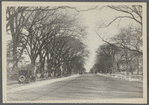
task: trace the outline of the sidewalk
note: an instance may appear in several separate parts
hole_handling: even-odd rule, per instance
[[[7,81],[7,85],[16,84],[18,84],[18,81]],[[41,78],[36,80],[36,81],[40,81],[45,80],[47,79]],[[52,79],[54,79],[53,77]]]
[[[133,76],[119,74],[109,74],[97,73],[97,75],[105,76],[106,77],[117,78],[130,81],[134,81],[143,82],[141,79],[137,78],[136,77],[132,75]],[[140,78],[141,78],[141,77],[140,76]]]
[[[7,85],[18,83],[18,81],[7,81]]]
[[[47,79],[45,78],[39,78],[39,77],[35,80],[37,81],[41,81],[51,79],[57,79],[57,77],[48,77]],[[8,80],[7,83],[7,85],[16,84],[18,84],[18,81],[14,80]],[[63,77],[62,76],[62,78],[63,78]]]
[[[27,83],[23,83],[21,84],[17,82],[19,81],[13,80],[7,80],[7,91],[13,88],[14,88],[22,86],[28,85]],[[56,77],[48,77],[47,79],[45,78],[37,78],[35,83],[39,81],[49,80],[56,79],[58,78]],[[30,82],[29,84],[33,84],[35,82]],[[64,78],[63,75],[62,78]]]
[[[41,81],[38,81],[34,83],[27,84],[23,86],[13,88],[7,91],[7,93],[10,93],[19,91],[27,89],[39,87],[45,85],[53,83],[58,81],[62,81],[70,78],[74,78],[80,76],[78,75],[74,75],[72,76],[61,78],[53,79]]]

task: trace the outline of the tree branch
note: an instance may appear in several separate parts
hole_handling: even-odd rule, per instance
[[[142,52],[138,50],[130,49],[129,47],[125,46],[122,44],[121,44],[123,47],[116,46],[116,45],[109,42],[105,40],[95,31],[96,33],[102,40],[103,41],[110,45],[118,48],[125,49],[125,48],[131,51],[137,52],[141,54],[144,54]]]

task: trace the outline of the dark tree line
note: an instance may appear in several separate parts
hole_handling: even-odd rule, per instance
[[[66,6],[63,6],[59,7],[7,7],[6,16],[7,22],[6,26],[7,30],[7,33],[11,35],[13,39],[9,42],[8,47],[7,53],[8,63],[12,63],[13,64],[12,71],[14,71],[17,67],[18,69],[18,63],[22,57],[24,53],[29,56],[29,57],[31,61],[31,65],[36,65],[36,62],[39,62],[40,66],[38,68],[40,73],[41,72],[45,70],[45,63],[47,63],[47,67],[50,73],[54,71],[54,75],[57,75],[56,74],[60,68],[61,67],[65,69],[63,70],[68,72],[65,74],[71,74],[72,72],[72,67],[74,71],[74,72],[79,73],[75,71],[80,69],[78,69],[78,67],[83,68],[79,70],[84,70],[84,59],[88,54],[86,50],[85,49],[86,46],[81,42],[82,38],[86,35],[85,31],[85,27],[80,24],[79,23],[78,18],[75,14],[77,9]],[[39,58],[39,61],[36,60]],[[11,49],[9,49],[10,47],[11,45]],[[54,70],[51,68],[55,68]]]

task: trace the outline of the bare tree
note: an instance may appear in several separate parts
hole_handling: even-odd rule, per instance
[[[105,6],[100,9],[107,8],[109,8],[119,12],[121,12],[127,14],[123,16],[119,16],[115,18],[108,24],[104,26],[100,26],[100,28],[105,28],[109,26],[117,20],[119,19],[119,23],[117,24],[119,24],[122,18],[129,18],[133,20],[137,23],[139,23],[140,26],[136,29],[134,28],[133,30],[132,27],[129,27],[130,29],[129,33],[126,34],[129,34],[135,32],[140,34],[138,35],[142,34],[142,6],[140,5],[121,5],[115,6],[107,5],[109,6]],[[131,47],[125,46],[121,44],[123,47],[120,48],[125,48],[129,50],[139,52],[137,53],[142,53],[142,51],[132,49]],[[111,42],[105,40],[105,39],[100,36],[102,35],[100,35],[96,32],[97,34],[102,40],[110,45],[112,45],[112,43],[109,43]]]
[[[127,75],[130,71],[131,72],[133,73],[135,69],[137,69],[138,70],[138,74],[141,69],[140,64],[143,61],[140,61],[140,59],[143,53],[142,52],[142,33],[140,33],[140,28],[138,27],[134,27],[130,26],[127,28],[123,28],[119,31],[121,32],[110,39],[112,40],[108,41],[104,40],[101,36],[101,39],[108,45],[110,46],[105,48],[109,51],[107,52],[111,52],[110,55],[112,55],[108,58],[112,57],[111,59],[112,65],[115,65],[117,70],[120,71],[120,65],[122,62],[122,65],[126,65]],[[106,52],[102,47],[102,51],[101,49],[100,52],[98,52],[100,55],[97,60],[97,63],[99,58],[101,59],[101,55],[105,55],[107,58]],[[137,68],[135,68],[134,67],[133,65],[136,65]],[[107,62],[106,60],[105,65]],[[106,59],[105,57],[104,60]],[[103,63],[105,62],[100,62]]]
[[[25,10],[29,7],[7,7],[6,14],[6,18],[7,22],[6,26],[8,34],[10,32],[12,36],[12,44],[13,52],[12,50],[13,56],[13,67],[16,66],[17,62],[18,62],[17,51],[17,47],[21,39],[20,40],[20,35],[22,32],[24,24],[29,20],[24,18],[28,13],[24,14]]]
[[[140,67],[139,69],[139,59],[142,55],[142,49],[143,51],[142,46],[143,46],[142,39],[142,35],[139,31],[138,33],[139,29],[141,28],[135,27],[137,28],[133,28],[131,25],[130,27],[122,29],[121,28],[120,34],[119,34],[113,38],[112,39],[119,48],[120,49],[122,50],[120,52],[123,54],[120,54],[120,59],[119,61],[124,58],[125,58],[126,63],[128,66],[126,67],[130,67],[126,69],[128,69],[128,70],[127,74],[130,71],[134,72],[132,71],[134,70],[130,70],[130,68],[132,65],[130,66],[131,63],[135,63],[134,64],[138,63],[136,66],[139,73]],[[134,62],[134,59],[136,59],[136,62]],[[137,30],[138,30],[138,31],[134,31]]]
[[[117,20],[119,20],[119,21],[118,25],[122,19],[125,18],[129,18],[133,20],[142,26],[142,6],[140,5],[120,5],[116,6],[112,5],[106,5],[108,6],[103,6],[100,10],[104,8],[109,8],[116,11],[121,12],[127,15],[115,17],[112,21],[111,19],[111,22],[110,22],[106,25],[99,27],[101,28],[105,28],[109,26]]]

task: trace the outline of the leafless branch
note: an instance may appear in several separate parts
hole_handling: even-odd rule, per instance
[[[141,51],[132,49],[122,44],[121,43],[122,47],[118,46],[116,46],[116,45],[109,42],[105,40],[101,37],[102,36],[98,34],[96,30],[96,33],[102,40],[103,41],[110,45],[118,48],[125,49],[125,48],[131,51],[138,52],[139,54],[143,54]]]

